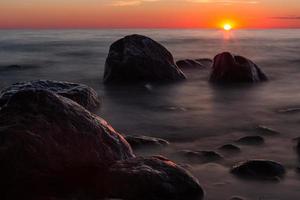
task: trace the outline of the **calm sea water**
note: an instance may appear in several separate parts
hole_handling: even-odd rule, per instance
[[[227,33],[217,30],[115,30],[54,30],[32,31],[18,30],[0,31],[0,89],[16,82],[37,79],[50,79],[77,82],[86,84],[94,88],[99,93],[104,103],[98,114],[111,123],[114,128],[124,134],[131,134],[157,136],[171,141],[171,145],[167,148],[160,150],[142,150],[136,153],[142,155],[161,154],[173,159],[178,163],[184,163],[181,159],[174,156],[174,152],[185,149],[196,150],[216,150],[221,145],[231,143],[242,136],[259,134],[254,128],[258,125],[263,125],[278,130],[281,134],[275,137],[265,136],[266,144],[258,147],[248,146],[241,146],[242,152],[236,155],[224,154],[224,161],[219,163],[197,164],[191,164],[189,169],[199,180],[206,192],[206,198],[212,200],[228,199],[235,195],[257,200],[297,200],[300,196],[300,176],[295,169],[300,164],[294,148],[295,144],[291,139],[300,136],[300,113],[286,114],[279,113],[278,110],[293,107],[300,107],[300,30],[240,30]],[[228,51],[248,57],[257,63],[269,77],[270,81],[266,83],[233,87],[215,87],[208,83],[209,70],[186,71],[187,81],[180,83],[168,85],[135,86],[103,87],[102,80],[105,59],[111,43],[124,36],[132,33],[137,33],[149,36],[163,44],[173,53],[175,60],[186,58],[213,58],[217,53]],[[240,161],[253,158],[274,160],[283,163],[289,172],[281,182],[276,183],[252,181],[242,181],[232,176],[229,172],[230,167]],[[11,65],[20,65],[21,68],[7,67]]]

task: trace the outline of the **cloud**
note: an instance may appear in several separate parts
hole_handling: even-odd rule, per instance
[[[185,0],[189,2],[200,3],[214,3],[229,4],[256,4],[261,3],[257,0],[258,1],[252,0]]]
[[[111,1],[113,2],[109,5],[116,6],[136,6],[141,4],[145,2],[155,2],[160,0],[118,0],[116,1]]]
[[[272,19],[288,20],[300,20],[300,16],[280,16],[276,17],[272,17]]]

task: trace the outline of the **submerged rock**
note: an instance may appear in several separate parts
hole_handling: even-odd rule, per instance
[[[183,200],[187,199],[192,200],[199,200],[203,199],[204,194],[203,190],[196,179],[185,170],[166,158],[159,156],[147,158],[141,157],[119,161],[110,168],[110,175],[112,179],[111,184],[111,196],[131,200],[138,200],[142,199],[147,200],[164,200],[168,199],[177,200]]]
[[[162,82],[177,81],[185,79],[184,73],[180,70],[174,62],[172,54],[164,47],[160,44],[153,40],[147,37],[140,35],[129,35],[113,43],[110,47],[109,53],[105,65],[105,70],[103,80],[105,84],[115,83],[138,82]]]
[[[247,136],[243,137],[237,140],[236,142],[240,144],[247,145],[260,145],[264,144],[264,138],[260,136]]]
[[[224,145],[220,147],[219,146],[219,150],[226,152],[235,153],[237,153],[241,151],[241,150],[238,146],[231,144],[226,144]]]
[[[132,148],[149,147],[161,147],[166,146],[170,143],[169,142],[163,139],[153,137],[145,136],[138,136],[126,135],[125,138],[129,144],[130,144]]]
[[[220,83],[229,83],[250,82],[255,82],[266,81],[267,77],[255,63],[248,59],[242,56],[234,55],[228,52],[223,52],[223,53],[216,55],[214,59],[211,76],[210,75],[210,80],[211,82]]]
[[[35,90],[48,90],[54,92],[59,95],[66,97],[76,102],[84,107],[89,110],[93,110],[100,106],[100,100],[95,90],[85,85],[81,84],[66,82],[46,80],[34,80],[36,81],[22,82],[16,83],[1,91],[0,94],[0,107],[4,105],[9,99],[12,95],[22,90],[30,89]]]
[[[206,163],[210,162],[214,162],[222,160],[224,158],[221,155],[213,151],[195,151],[187,150],[183,150],[178,152],[179,155],[182,156],[189,161],[194,162]]]
[[[231,169],[231,173],[232,173],[242,178],[252,179],[273,180],[277,180],[285,174],[285,168],[280,164],[276,162],[267,160],[249,160],[251,161],[242,162],[238,164]]]
[[[262,134],[266,135],[270,135],[270,136],[274,135],[278,135],[281,133],[279,132],[278,131],[268,127],[267,126],[259,125],[257,128],[257,130],[261,132]]]
[[[177,66],[181,69],[204,69],[210,67],[212,63],[212,60],[210,59],[194,59],[196,60],[190,59],[185,59],[183,60],[179,60],[176,62]]]
[[[88,192],[100,197],[107,194],[106,182],[108,178],[106,173],[111,165],[116,161],[134,157],[130,146],[123,137],[119,134],[103,119],[91,113],[70,99],[55,94],[47,90],[25,89],[18,91],[12,92],[10,99],[0,110],[0,174],[1,178],[0,183],[0,191],[2,196],[6,196],[10,199],[14,199],[14,195],[19,195],[20,197],[34,195],[39,196],[44,194],[49,195],[62,195],[66,193],[83,192]]]

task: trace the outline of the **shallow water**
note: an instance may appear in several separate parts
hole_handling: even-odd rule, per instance
[[[171,145],[165,149],[137,151],[137,154],[144,155],[159,153],[173,159],[178,163],[185,162],[181,158],[174,156],[174,152],[185,149],[196,150],[217,150],[219,146],[229,143],[245,135],[261,135],[255,127],[259,125],[265,125],[282,133],[277,136],[264,136],[266,144],[261,146],[240,146],[242,150],[240,154],[224,154],[224,160],[218,163],[197,164],[191,162],[189,169],[199,180],[206,192],[206,199],[215,200],[228,199],[232,196],[240,196],[255,200],[291,200],[300,198],[300,176],[294,169],[300,164],[291,139],[300,136],[300,112],[288,113],[279,113],[280,109],[300,107],[300,30],[241,30],[228,33],[216,30],[113,30],[45,30],[41,31],[31,30],[0,31],[0,89],[15,82],[36,79],[50,79],[77,82],[86,84],[94,88],[102,98],[104,104],[98,114],[111,123],[115,129],[124,134],[136,134],[160,137],[171,141]],[[215,87],[208,83],[209,70],[184,71],[189,79],[181,83],[162,85],[103,87],[102,80],[105,59],[111,43],[119,38],[132,33],[139,33],[149,36],[165,45],[173,54],[176,60],[184,58],[210,58],[223,51],[229,51],[249,57],[259,65],[269,77],[270,81],[260,84],[231,87]],[[284,179],[279,183],[239,180],[229,173],[230,167],[236,163],[250,158],[270,159],[283,163],[288,171]],[[11,65],[21,65],[21,68],[10,66]]]

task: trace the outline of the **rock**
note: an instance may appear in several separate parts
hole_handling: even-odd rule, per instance
[[[168,141],[158,138],[146,136],[138,136],[126,135],[125,138],[129,144],[130,144],[132,148],[149,147],[161,147],[166,146],[170,143]]]
[[[140,157],[118,162],[110,168],[110,176],[113,178],[111,183],[112,187],[111,196],[124,199],[137,200],[143,199],[144,200],[164,200],[168,199],[177,200],[183,200],[187,199],[192,200],[199,200],[203,199],[204,194],[203,190],[196,179],[185,170],[169,160],[161,156],[153,156],[155,157],[146,158]]]
[[[194,162],[206,163],[210,162],[214,162],[222,160],[224,158],[221,155],[213,151],[195,151],[187,150],[183,150],[178,152],[179,155],[182,156],[189,161]]]
[[[176,65],[181,69],[202,69],[206,67],[204,66],[199,62],[195,60],[187,59],[183,59],[185,60],[180,60],[176,62]]]
[[[226,144],[224,145],[220,147],[219,146],[219,150],[226,152],[233,153],[237,153],[241,151],[241,149],[235,145],[231,144]]]
[[[207,68],[212,67],[213,62],[212,59],[206,58],[201,58],[199,59],[194,59],[198,62],[202,64],[201,65],[205,66]]]
[[[270,135],[270,136],[274,135],[278,135],[281,133],[279,132],[278,131],[273,129],[266,126],[259,125],[257,128],[257,130],[261,132],[262,134],[266,135]]]
[[[243,137],[237,140],[236,142],[240,144],[247,145],[260,145],[264,144],[264,138],[260,136],[247,136]]]
[[[267,77],[254,62],[244,57],[236,55],[232,55],[232,54],[228,52],[224,52],[215,56],[211,74],[210,79],[211,82],[220,83],[231,83],[250,82],[255,82],[266,81]]]
[[[107,194],[106,183],[108,179],[107,174],[108,168],[117,161],[134,157],[130,146],[123,137],[119,134],[103,119],[91,113],[78,104],[69,99],[46,90],[26,89],[13,92],[9,100],[0,110],[0,174],[1,178],[0,183],[0,189],[1,195],[8,196],[8,199],[18,199],[13,197],[13,195],[18,195],[24,199],[30,199],[22,197],[30,195],[43,196],[60,195],[71,194],[75,192],[87,192],[100,197]]]
[[[278,110],[279,113],[285,113],[283,114],[290,113],[296,113],[300,112],[300,107],[296,107],[292,108],[287,108]]]
[[[60,95],[68,98],[76,102],[84,107],[89,110],[93,110],[100,106],[100,100],[95,90],[85,85],[81,84],[66,82],[55,81],[47,80],[37,80],[33,81],[16,83],[5,89],[0,92],[0,107],[4,105],[9,99],[12,95],[19,91],[27,89],[40,90],[48,90]]]
[[[234,196],[229,199],[231,200],[247,200],[245,198],[238,196]]]
[[[109,53],[107,59],[106,59],[104,76],[103,80],[105,84],[115,83],[138,82],[164,82],[177,81],[181,80],[186,79],[184,74],[176,65],[173,58],[172,54],[164,47],[160,44],[153,40],[147,37],[140,35],[129,35],[113,43],[110,47]]]
[[[252,179],[271,180],[277,180],[285,174],[285,168],[280,164],[276,162],[267,160],[249,160],[251,161],[242,162],[238,164],[231,169],[231,173],[232,173],[242,178]]]

